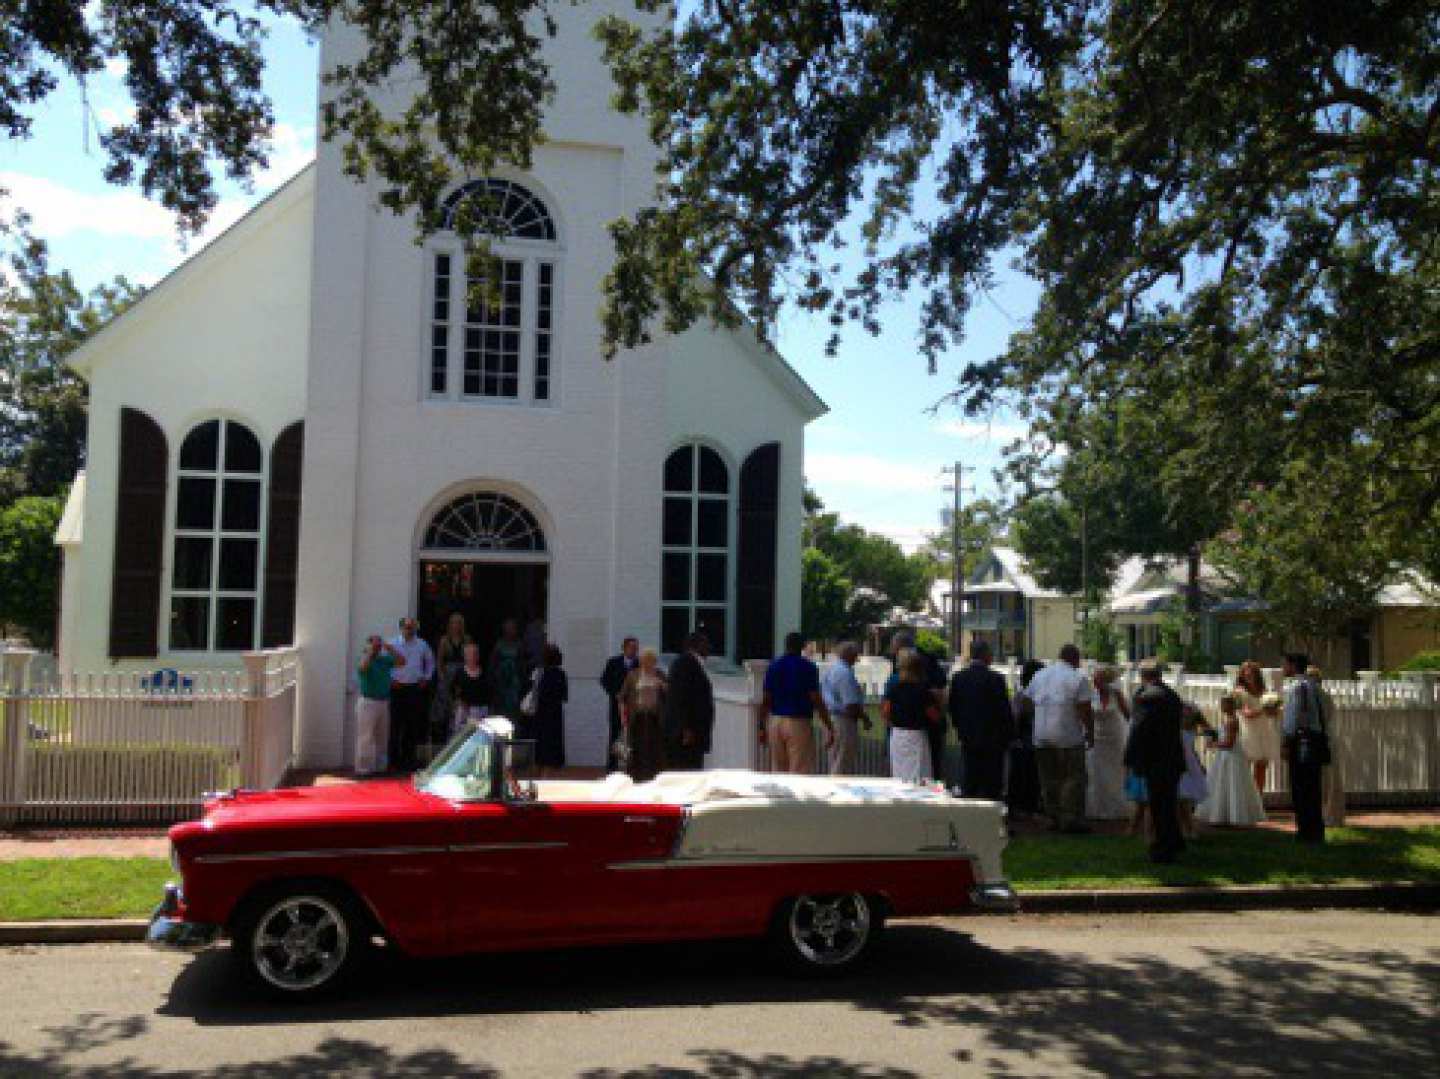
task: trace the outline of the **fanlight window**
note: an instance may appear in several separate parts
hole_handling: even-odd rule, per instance
[[[425,533],[424,547],[428,549],[511,552],[542,552],[546,550],[543,532],[533,514],[513,499],[505,495],[491,492],[480,492],[465,495],[451,502],[435,515]]]
[[[557,339],[557,302],[560,291],[557,234],[554,221],[543,202],[525,187],[507,180],[488,177],[465,184],[450,195],[443,204],[442,229],[453,230],[458,217],[467,209],[479,216],[474,223],[496,239],[487,267],[473,267],[480,274],[496,273],[496,281],[470,275],[466,257],[458,238],[443,232],[432,241],[430,255],[430,312],[423,345],[424,393],[431,400],[486,401],[549,405],[555,401],[559,359]]]
[[[495,178],[485,178],[464,184],[449,195],[443,203],[442,225],[446,229],[453,228],[456,217],[464,203],[473,198],[478,202],[483,230],[496,236],[552,242],[557,239],[555,225],[544,204],[526,188],[507,180]]]

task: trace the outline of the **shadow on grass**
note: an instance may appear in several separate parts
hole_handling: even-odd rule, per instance
[[[1179,861],[1172,865],[1151,865],[1141,839],[1121,835],[1065,836],[1051,834],[1017,837],[1006,850],[1005,863],[1009,877],[1020,888],[1050,888],[1160,885],[1181,886],[1220,886],[1232,884],[1320,884],[1356,881],[1440,883],[1440,827],[1330,829],[1325,847],[1298,844],[1293,834],[1266,830],[1209,830],[1191,842]]]

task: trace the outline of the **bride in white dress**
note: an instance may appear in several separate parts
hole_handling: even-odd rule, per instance
[[[1096,670],[1094,676],[1095,698],[1093,703],[1094,723],[1094,745],[1088,750],[1086,762],[1088,777],[1086,796],[1086,817],[1098,820],[1114,820],[1129,819],[1132,810],[1124,795],[1125,771],[1123,760],[1128,731],[1129,709],[1122,693],[1114,685],[1116,674],[1113,668],[1103,667]]]
[[[1228,695],[1220,699],[1221,721],[1221,737],[1215,744],[1215,756],[1209,771],[1209,795],[1195,814],[1199,819],[1213,825],[1248,827],[1265,820],[1265,813],[1248,758],[1239,744],[1240,724],[1236,698]]]

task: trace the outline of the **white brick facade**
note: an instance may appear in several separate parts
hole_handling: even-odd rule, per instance
[[[604,660],[625,633],[659,641],[661,468],[671,447],[696,438],[722,448],[737,483],[739,463],[763,442],[780,441],[782,478],[775,629],[777,636],[798,623],[803,429],[824,407],[779,358],[742,334],[700,328],[604,362],[600,350],[601,280],[612,255],[605,226],[651,197],[655,156],[642,123],[609,110],[610,80],[589,30],[597,4],[555,12],[562,25],[551,58],[561,84],[531,171],[501,173],[543,198],[559,229],[554,403],[547,405],[427,400],[423,391],[430,263],[409,221],[374,209],[372,193],[340,175],[337,147],[322,145],[315,164],[82,352],[76,365],[92,380],[91,453],[82,544],[68,548],[64,664],[83,669],[104,668],[113,538],[115,416],[125,403],[145,409],[168,431],[172,454],[197,416],[232,415],[255,427],[266,444],[287,421],[305,419],[305,447],[296,636],[304,660],[300,760],[315,767],[345,763],[352,744],[347,688],[358,642],[416,607],[419,540],[433,511],[449,497],[472,489],[508,493],[535,514],[546,535],[549,572],[547,623],[571,677],[566,749],[572,763],[598,763],[604,755],[604,702],[596,681]],[[166,666],[237,662],[233,654],[158,656]],[[324,42],[322,65],[355,45],[341,32]]]

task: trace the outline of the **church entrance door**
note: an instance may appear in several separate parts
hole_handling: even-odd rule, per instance
[[[548,599],[548,564],[515,564],[477,561],[422,561],[419,568],[419,591],[416,608],[421,634],[435,648],[444,632],[450,615],[457,612],[464,616],[467,633],[480,645],[482,662],[486,661],[506,619],[515,618],[522,630],[533,618],[545,619]]]
[[[515,497],[498,491],[480,489],[455,497],[436,510],[425,528],[417,552],[417,611],[421,635],[436,647],[452,613],[463,615],[467,633],[480,646],[482,663],[486,661],[507,619],[516,619],[522,631],[531,620],[547,618],[549,563],[548,545],[536,515]]]

